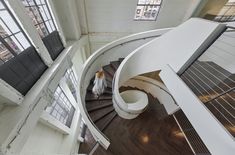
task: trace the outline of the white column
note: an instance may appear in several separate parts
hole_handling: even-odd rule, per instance
[[[14,12],[19,20],[19,22],[27,35],[28,35],[32,43],[35,47],[38,53],[44,62],[47,66],[51,66],[51,65],[53,62],[47,49],[41,39],[34,25],[33,24],[31,19],[27,13],[25,8],[21,1],[19,0],[8,0],[9,4],[14,11]]]
[[[67,43],[66,44],[66,39],[65,39],[63,30],[60,23],[59,19],[56,13],[55,7],[52,1],[53,0],[47,0],[47,1],[49,5],[48,8],[49,6],[51,13],[52,11],[52,17],[55,22],[54,22],[58,30],[59,34],[61,38],[61,40],[64,46],[65,47]]]
[[[22,102],[23,98],[23,95],[14,88],[4,81],[5,80],[0,79],[0,104],[18,105]]]

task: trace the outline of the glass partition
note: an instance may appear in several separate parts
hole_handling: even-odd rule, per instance
[[[235,137],[235,33],[234,29],[227,29],[201,56],[188,68],[184,72],[181,76],[182,79],[191,89],[205,105],[214,115],[223,126]]]

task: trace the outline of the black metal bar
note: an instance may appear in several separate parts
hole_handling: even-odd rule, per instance
[[[13,33],[10,35],[5,36],[7,37],[3,37],[3,39],[5,39],[17,34],[21,32],[22,31],[18,31],[18,32]]]
[[[235,90],[235,87],[234,87],[230,89],[224,92],[223,92],[220,94],[216,96],[208,101],[205,102],[205,104],[210,102],[224,95],[225,94],[226,94],[234,90]]]
[[[45,20],[47,21],[43,21],[41,22],[36,24],[35,26],[42,24],[46,24],[44,23],[50,20],[50,19]]]

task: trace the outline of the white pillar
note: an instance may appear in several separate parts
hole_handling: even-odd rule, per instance
[[[56,13],[55,7],[52,1],[53,0],[47,0],[47,1],[49,5],[48,8],[49,6],[51,13],[52,11],[52,17],[55,22],[54,22],[61,38],[61,40],[64,46],[65,47],[67,43],[66,44],[66,39],[65,39],[63,30],[60,23],[59,19]]]
[[[14,88],[4,81],[5,80],[0,79],[0,104],[18,105],[22,102],[23,98],[23,95]]]

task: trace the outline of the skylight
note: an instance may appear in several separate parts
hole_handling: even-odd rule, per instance
[[[141,21],[155,21],[157,18],[157,16],[159,12],[161,6],[162,0],[138,0],[137,6],[136,8],[134,20]]]

